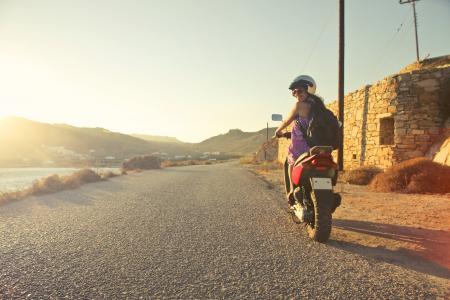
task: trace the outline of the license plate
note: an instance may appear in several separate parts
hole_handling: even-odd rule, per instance
[[[330,178],[311,178],[311,183],[312,189],[317,190],[331,190],[332,188],[332,183]]]

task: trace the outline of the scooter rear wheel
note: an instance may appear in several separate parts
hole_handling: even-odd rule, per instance
[[[329,238],[331,233],[332,219],[331,206],[333,202],[333,195],[332,191],[326,190],[316,190],[311,192],[311,199],[313,203],[314,207],[314,218],[312,223],[307,224],[307,229],[309,237],[314,240],[320,242],[326,242]]]

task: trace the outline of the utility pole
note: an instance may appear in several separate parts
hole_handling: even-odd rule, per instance
[[[339,146],[338,151],[338,164],[339,170],[343,171],[343,148],[344,126],[344,36],[344,0],[339,0],[339,59],[338,82],[338,118],[341,123],[340,131],[342,142]]]
[[[420,0],[399,0],[399,3],[402,4],[406,4],[411,3],[413,8],[414,25],[415,29],[415,33],[416,51],[416,57],[418,63],[420,61],[419,50],[418,34],[417,25],[417,15],[415,6],[415,2]]]
[[[267,153],[266,149],[268,145],[269,135],[269,126],[267,121],[266,138],[266,143],[263,145],[264,149],[264,160],[267,160]]]

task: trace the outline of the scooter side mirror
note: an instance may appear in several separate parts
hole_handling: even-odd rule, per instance
[[[282,121],[283,119],[281,114],[272,114],[271,118],[273,122],[274,121]]]

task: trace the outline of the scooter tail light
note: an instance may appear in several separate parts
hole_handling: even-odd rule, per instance
[[[311,164],[315,166],[325,167],[329,167],[333,166],[334,163],[331,160],[327,159],[315,159],[311,161]]]
[[[311,164],[309,163],[302,163],[301,165],[304,170],[309,170],[313,168]]]

